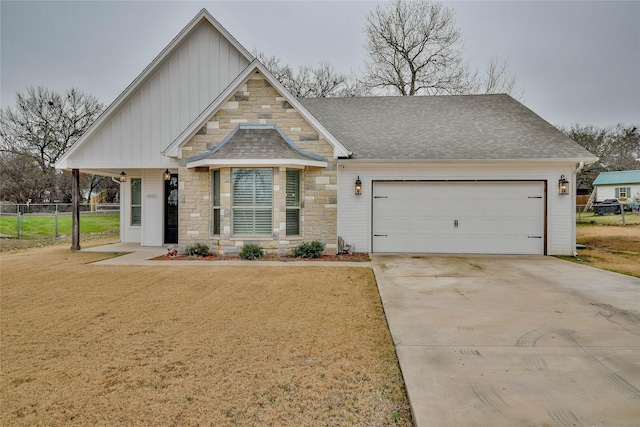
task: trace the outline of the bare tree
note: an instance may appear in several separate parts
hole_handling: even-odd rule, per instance
[[[119,190],[120,184],[113,181],[112,177],[97,175],[87,175],[81,183],[82,186],[83,181],[87,181],[83,187],[88,189],[87,193],[89,197],[98,193],[104,192],[104,199],[106,203],[113,203],[118,201],[119,197]]]
[[[68,90],[63,95],[42,87],[28,87],[25,94],[17,93],[15,108],[10,106],[0,110],[0,150],[7,152],[29,154],[37,161],[43,171],[51,168],[60,157],[84,132],[93,122],[103,110],[103,106],[94,96],[86,95],[75,89]]]
[[[509,64],[507,60],[500,61],[497,57],[492,57],[488,64],[484,75],[479,74],[477,70],[471,78],[470,93],[485,94],[507,93],[519,100],[523,99],[525,90],[518,85],[517,77],[509,71]]]
[[[444,6],[436,1],[424,0],[412,1],[394,0],[384,6],[379,6],[367,16],[367,21],[364,30],[367,40],[367,50],[365,83],[371,88],[382,92],[389,91],[403,96],[420,95],[496,93],[509,93],[517,98],[522,98],[523,91],[518,88],[516,78],[509,71],[508,61],[501,62],[496,58],[492,58],[484,74],[472,69],[463,58],[463,40],[460,30],[456,27],[453,9]]]
[[[39,202],[46,198],[45,190],[49,187],[48,176],[42,172],[37,163],[31,156],[4,152],[0,152],[0,200],[11,201],[17,203],[26,203],[30,200]]]
[[[268,56],[254,49],[254,54],[286,89],[294,96],[303,98],[310,97],[332,97],[359,96],[364,94],[366,89],[358,81],[354,75],[348,75],[336,72],[335,68],[329,63],[322,61],[316,66],[310,65],[299,66],[296,73],[290,65],[282,65],[279,58],[275,56]]]
[[[62,94],[40,87],[28,87],[25,93],[17,94],[15,105],[0,109],[0,161],[15,173],[11,176],[16,180],[14,188],[31,185],[32,189],[24,188],[19,193],[30,194],[33,202],[60,200],[67,199],[69,191],[66,174],[55,171],[55,163],[80,137],[84,133],[103,110],[103,105],[94,97],[72,88]],[[10,167],[22,163],[22,168]],[[11,195],[2,191],[5,199]],[[4,190],[13,186],[6,183]],[[3,173],[3,179],[11,178]]]
[[[577,178],[578,183],[591,189],[593,182],[600,172],[611,171],[631,170],[639,168],[636,159],[640,157],[640,132],[637,125],[629,125],[619,124],[615,126],[600,128],[589,125],[579,125],[575,124],[568,128],[560,128],[566,135],[598,157],[598,161],[583,168]]]
[[[453,10],[437,2],[425,1],[408,2],[399,0],[395,0],[385,6],[379,6],[367,16],[364,31],[367,39],[366,82],[373,89],[391,89],[401,95],[437,94],[446,93],[453,94],[469,92],[468,80],[469,70],[462,58],[462,36],[455,23]]]

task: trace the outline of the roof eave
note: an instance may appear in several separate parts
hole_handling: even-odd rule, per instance
[[[595,186],[611,186],[630,185],[636,185],[640,184],[640,182],[626,182],[606,183],[598,183],[594,181],[592,185]]]
[[[328,162],[324,161],[296,159],[285,159],[278,158],[274,159],[203,159],[187,163],[187,168],[190,169],[200,167],[209,167],[210,169],[214,169],[222,167],[264,167],[285,166],[294,168],[315,167],[325,168],[328,166]]]
[[[67,170],[78,169],[84,172],[85,171],[93,169],[110,169],[122,171],[124,169],[156,169],[175,168],[179,167],[179,162],[174,159],[164,158],[162,162],[152,162],[154,163],[134,160],[130,161],[110,162],[103,162],[97,161],[87,162],[83,162],[81,166],[74,164],[73,159],[72,159],[64,164],[64,169],[61,166],[61,170]]]
[[[339,159],[339,162],[346,161],[350,163],[364,163],[381,164],[385,163],[390,164],[424,163],[428,164],[437,163],[578,163],[583,162],[586,164],[594,163],[599,159],[591,157],[589,158],[550,158],[498,159],[373,159],[343,158]]]

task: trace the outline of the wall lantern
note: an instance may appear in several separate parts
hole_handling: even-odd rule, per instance
[[[362,183],[358,176],[357,180],[355,182],[355,195],[361,195],[362,193]]]
[[[120,182],[126,182],[126,176],[127,176],[124,170],[123,170],[120,175]]]
[[[569,185],[568,187],[569,182],[564,175],[560,175],[562,176],[558,182],[558,187],[559,195],[568,195],[569,193]]]
[[[163,177],[165,181],[169,181],[171,178],[171,172],[170,172],[167,167],[163,173]]]

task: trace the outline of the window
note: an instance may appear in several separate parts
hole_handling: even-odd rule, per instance
[[[628,198],[630,191],[630,187],[620,187],[615,189],[615,197],[618,199],[625,200]]]
[[[220,235],[220,214],[221,210],[220,205],[220,170],[215,170],[212,175],[213,183],[213,220],[212,229],[213,235]]]
[[[272,184],[273,180],[272,169],[243,169],[232,169],[232,203],[233,235],[242,235],[270,236],[272,232],[272,205],[273,201],[272,192],[273,188]]]
[[[300,235],[300,170],[286,170],[286,236]]]
[[[141,224],[141,178],[131,178],[131,226],[140,226]]]

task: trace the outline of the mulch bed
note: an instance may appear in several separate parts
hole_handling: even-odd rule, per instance
[[[345,262],[370,262],[370,256],[366,253],[355,253],[353,254],[323,255],[319,258],[297,258],[290,256],[266,256],[254,261],[277,261],[281,262],[302,261],[322,261]],[[188,256],[183,254],[179,255],[175,255],[165,254],[165,255],[153,258],[152,260],[166,261],[169,260],[185,260],[208,261],[241,261],[241,258],[237,256],[220,255],[212,254],[204,257],[194,256]]]

